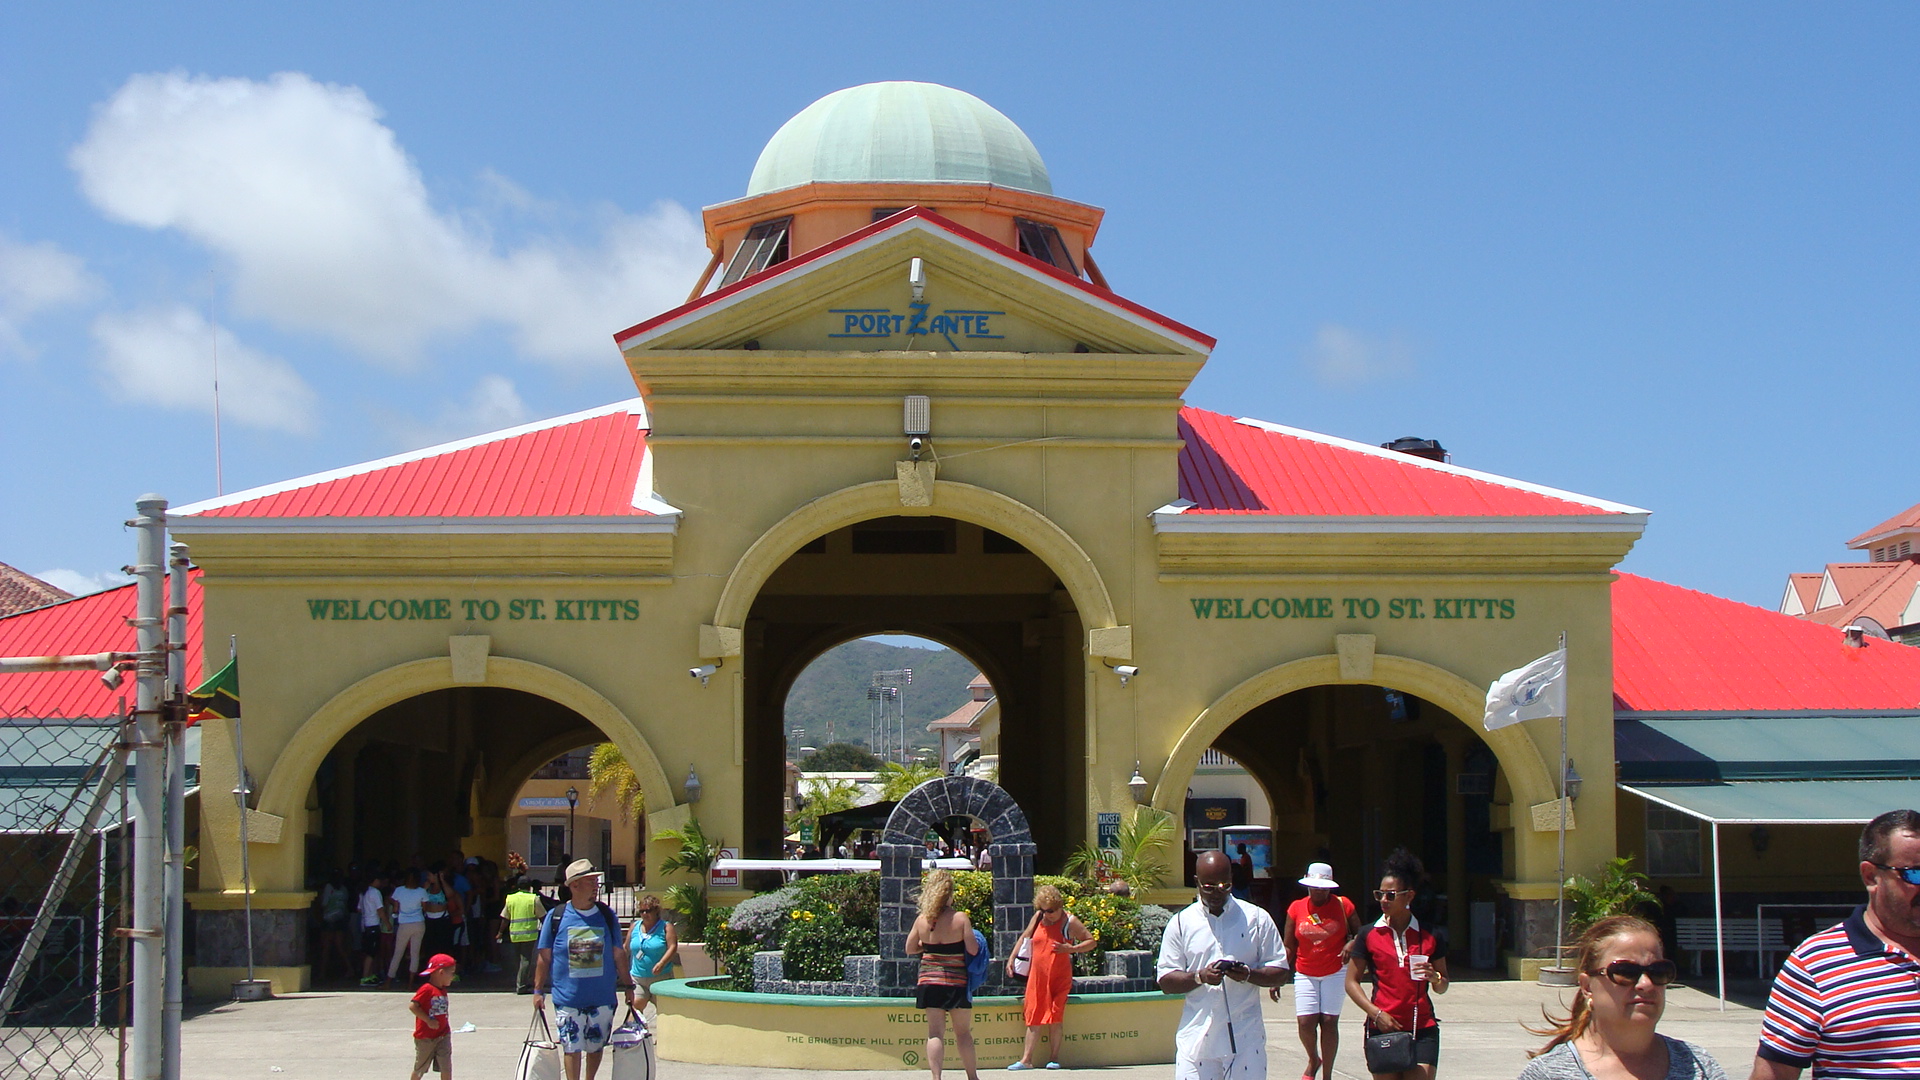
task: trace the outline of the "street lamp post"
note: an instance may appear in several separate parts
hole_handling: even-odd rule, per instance
[[[570,785],[565,794],[569,807],[569,819],[567,841],[568,859],[578,858],[575,848],[575,814],[578,798],[578,790]]]

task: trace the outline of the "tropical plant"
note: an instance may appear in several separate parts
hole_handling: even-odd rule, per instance
[[[666,872],[684,871],[694,876],[694,882],[673,884],[665,890],[667,902],[686,918],[680,935],[687,941],[704,941],[708,918],[708,885],[712,866],[719,857],[722,846],[720,839],[708,837],[697,818],[690,815],[683,827],[658,831],[652,839],[678,844],[677,852],[662,861],[660,868]]]
[[[880,802],[898,802],[915,789],[930,780],[938,779],[942,774],[936,768],[923,764],[905,765],[889,762],[882,765],[879,774],[881,786]]]
[[[834,742],[808,755],[798,763],[805,772],[873,772],[880,766],[880,759],[861,746],[845,742]]]
[[[589,793],[596,799],[609,792],[613,794],[622,821],[630,821],[645,815],[646,805],[644,793],[636,774],[616,744],[607,742],[595,745],[589,755],[588,765]]]
[[[801,791],[803,802],[801,807],[786,816],[787,831],[796,831],[804,824],[817,822],[821,816],[858,806],[862,791],[859,784],[844,778],[804,779]]]
[[[1660,907],[1658,898],[1647,889],[1650,879],[1632,868],[1632,856],[1607,859],[1597,882],[1581,876],[1570,877],[1566,883],[1566,896],[1571,905],[1567,930],[1570,937],[1576,936],[1593,923],[1612,915],[1637,913],[1643,909]]]
[[[789,912],[789,924],[781,943],[784,971],[789,980],[841,982],[845,977],[844,961],[847,956],[869,954],[878,951],[878,929],[850,927],[838,911],[817,900]]]
[[[1173,820],[1170,814],[1152,807],[1140,806],[1122,819],[1115,849],[1099,849],[1086,843],[1068,857],[1062,872],[1079,881],[1097,884],[1117,878],[1126,881],[1132,891],[1138,892],[1159,886],[1170,873],[1173,835]]]
[[[1075,957],[1075,975],[1104,974],[1105,955],[1108,950],[1133,948],[1140,919],[1140,905],[1130,898],[1114,896],[1103,889],[1079,887],[1076,892],[1067,894],[1064,899],[1067,910],[1074,915],[1097,941],[1095,950]]]

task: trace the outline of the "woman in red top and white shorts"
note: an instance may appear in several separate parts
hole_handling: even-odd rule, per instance
[[[1410,905],[1421,873],[1419,861],[1402,849],[1389,856],[1375,897],[1383,913],[1381,919],[1362,934],[1353,949],[1347,972],[1347,995],[1368,1013],[1367,1034],[1409,1029],[1415,1033],[1415,1067],[1398,1073],[1376,1074],[1407,1080],[1431,1080],[1437,1070],[1440,1031],[1430,995],[1445,992],[1449,983],[1442,945],[1433,933],[1412,916]],[[1370,998],[1361,986],[1362,978],[1371,976],[1375,985]]]
[[[1360,924],[1353,902],[1339,893],[1328,863],[1312,863],[1298,883],[1308,888],[1308,895],[1290,905],[1281,929],[1288,956],[1293,957],[1295,1006],[1299,1035],[1307,1055],[1307,1065],[1302,1080],[1313,1080],[1317,1072],[1325,1080],[1332,1080],[1333,1064],[1338,1047],[1338,1019],[1345,996],[1345,972],[1353,942],[1359,938]],[[1269,993],[1278,1001],[1276,989]]]

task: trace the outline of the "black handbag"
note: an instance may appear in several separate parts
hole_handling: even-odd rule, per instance
[[[1410,1029],[1366,1034],[1363,1045],[1368,1071],[1374,1074],[1397,1074],[1416,1068],[1415,1045],[1418,1015],[1416,1005]]]

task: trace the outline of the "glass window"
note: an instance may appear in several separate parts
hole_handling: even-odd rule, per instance
[[[1701,822],[1692,816],[1670,808],[1649,803],[1646,807],[1646,868],[1649,875],[1656,877],[1675,877],[1698,876],[1702,873]]]
[[[755,224],[741,243],[728,266],[720,284],[725,287],[789,258],[789,233],[792,217],[785,217]]]
[[[1015,218],[1020,252],[1077,276],[1079,273],[1057,229],[1051,225],[1025,219]]]
[[[535,867],[551,867],[560,865],[560,859],[565,853],[565,823],[533,822],[530,827],[528,864]]]

